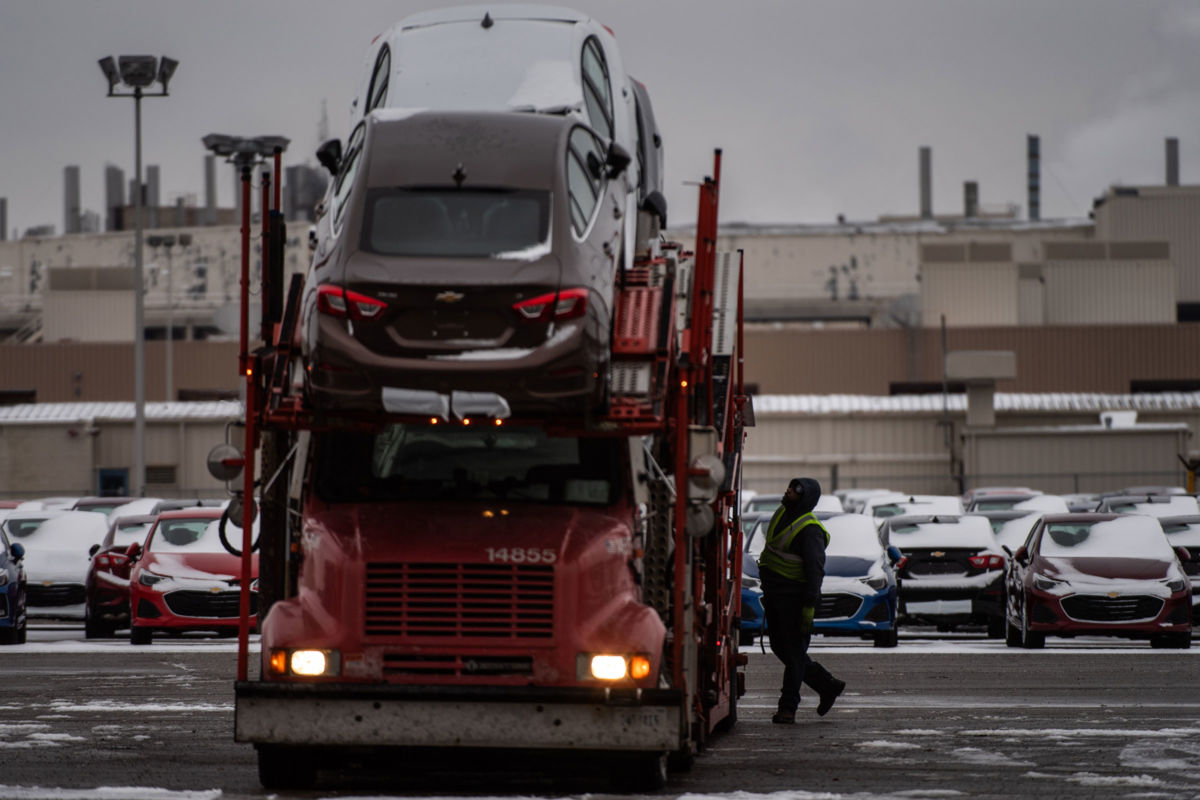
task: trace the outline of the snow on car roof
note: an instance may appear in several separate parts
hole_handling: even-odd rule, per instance
[[[1124,515],[1113,519],[1097,521],[1084,519],[1074,520],[1059,518],[1048,520],[1039,547],[1040,555],[1054,557],[1125,557],[1175,561],[1175,555],[1158,521],[1152,518],[1138,515]]]

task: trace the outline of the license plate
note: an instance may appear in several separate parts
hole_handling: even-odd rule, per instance
[[[933,600],[931,601],[906,602],[905,606],[907,613],[914,614],[946,615],[957,614],[968,614],[972,612],[972,602],[968,600]]]

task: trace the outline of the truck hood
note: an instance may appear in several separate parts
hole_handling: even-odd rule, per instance
[[[319,517],[330,533],[341,539],[346,550],[359,552],[367,562],[392,561],[476,563],[553,563],[588,547],[592,543],[603,539],[602,548],[609,553],[628,547],[628,526],[608,508],[505,502],[488,503],[387,503],[337,506]]]

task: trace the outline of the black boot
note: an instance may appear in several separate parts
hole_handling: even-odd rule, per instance
[[[827,690],[820,693],[818,706],[816,710],[819,716],[824,716],[832,707],[837,698],[844,690],[846,686],[846,682],[835,679]]]

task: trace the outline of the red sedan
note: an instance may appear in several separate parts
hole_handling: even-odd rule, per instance
[[[210,631],[227,634],[237,632],[242,569],[241,559],[223,547],[218,530],[221,508],[162,512],[142,547],[131,548],[136,561],[130,576],[131,644],[149,644],[154,632]],[[250,590],[251,625],[256,625],[258,557],[253,554]],[[235,543],[240,540],[240,531],[230,525],[229,540]]]
[[[132,565],[128,555],[129,547],[136,543],[140,546],[156,519],[155,515],[118,516],[110,524],[105,538],[91,549],[91,559],[85,583],[86,602],[85,611],[85,637],[90,639],[113,636],[117,628],[125,628],[129,623],[129,578]]]
[[[1013,554],[1007,580],[1007,645],[1042,648],[1048,636],[1104,635],[1148,640],[1153,647],[1189,648],[1191,641],[1191,587],[1180,561],[1191,560],[1186,548],[1172,548],[1158,520],[1147,516],[1091,513],[1046,515],[1032,531],[1026,543]]]

